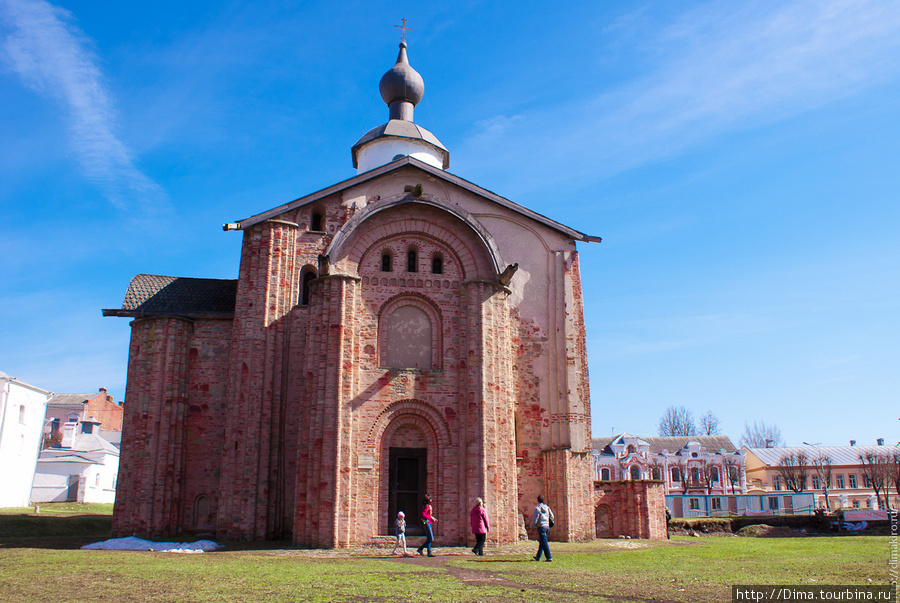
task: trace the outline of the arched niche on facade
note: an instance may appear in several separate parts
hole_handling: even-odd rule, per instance
[[[390,300],[382,307],[378,317],[378,331],[379,365],[386,368],[432,370],[441,369],[442,347],[441,339],[442,327],[441,314],[437,308],[424,297],[409,294],[398,296]]]

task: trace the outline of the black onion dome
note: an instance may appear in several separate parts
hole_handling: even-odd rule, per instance
[[[406,101],[414,105],[418,104],[424,96],[424,81],[420,74],[411,67],[408,62],[405,42],[400,42],[400,49],[396,63],[390,70],[385,73],[380,82],[379,87],[380,93],[385,103],[389,105],[396,101]]]

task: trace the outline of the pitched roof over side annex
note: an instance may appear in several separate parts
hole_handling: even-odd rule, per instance
[[[233,318],[236,298],[237,280],[193,278],[143,274],[138,274],[131,280],[121,309],[103,309],[103,316],[133,317],[138,318],[153,316],[175,316],[203,318]]]

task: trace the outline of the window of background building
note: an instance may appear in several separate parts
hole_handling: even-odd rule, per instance
[[[768,508],[771,510],[778,510],[779,506],[777,497],[769,497],[768,500]]]
[[[820,486],[819,483],[819,478],[818,476],[814,476],[813,475],[812,480],[813,489],[818,490]]]
[[[853,489],[857,488],[857,481],[856,474],[850,474],[849,477],[849,482],[850,488],[854,488]]]
[[[603,481],[609,481],[610,479],[610,469],[608,468],[601,468],[600,473],[600,480]]]
[[[721,499],[717,497],[715,497],[711,499],[711,509],[714,510],[721,510]]]
[[[631,480],[636,481],[641,479],[641,473],[640,469],[637,465],[633,465],[630,469]]]
[[[860,506],[860,501],[858,500],[853,500],[852,503],[853,508],[859,508]]]
[[[710,475],[711,481],[716,482],[720,481],[719,480],[719,472],[718,467],[711,467],[710,470]]]
[[[661,469],[658,467],[652,467],[651,471],[652,479],[655,480],[661,480]]]
[[[691,497],[693,498],[689,498],[689,509],[694,510],[699,510],[699,498],[695,498]]]
[[[674,482],[679,482],[681,481],[680,474],[678,467],[672,467],[671,470],[671,481]]]
[[[865,488],[872,488],[871,481],[869,478],[869,476],[864,474],[863,477],[863,484]]]
[[[781,481],[780,476],[774,476],[773,479],[773,489],[777,491],[781,491]]]
[[[836,485],[838,489],[843,489],[844,487],[844,478],[843,474],[838,474],[836,477]]]

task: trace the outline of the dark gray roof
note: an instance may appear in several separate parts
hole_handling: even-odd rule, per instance
[[[97,395],[97,393],[66,393],[62,394],[54,394],[47,402],[48,406],[76,406],[84,403]]]
[[[649,454],[658,454],[664,449],[673,454],[686,446],[688,442],[697,442],[709,452],[714,453],[724,450],[730,454],[738,450],[727,436],[721,435],[709,436],[671,437],[641,437],[640,439],[649,443]],[[593,449],[602,452],[615,440],[621,436],[614,436],[602,438],[592,438]]]
[[[173,316],[219,318],[233,318],[236,296],[237,280],[190,278],[143,274],[138,274],[131,280],[121,309],[103,309],[103,316],[145,317],[150,316]]]
[[[386,123],[371,129],[356,142],[351,149],[353,164],[354,169],[358,167],[358,151],[365,144],[378,138],[389,137],[409,138],[420,140],[436,148],[442,157],[443,169],[449,168],[449,152],[436,136],[426,129],[410,121],[396,119],[392,119]]]

